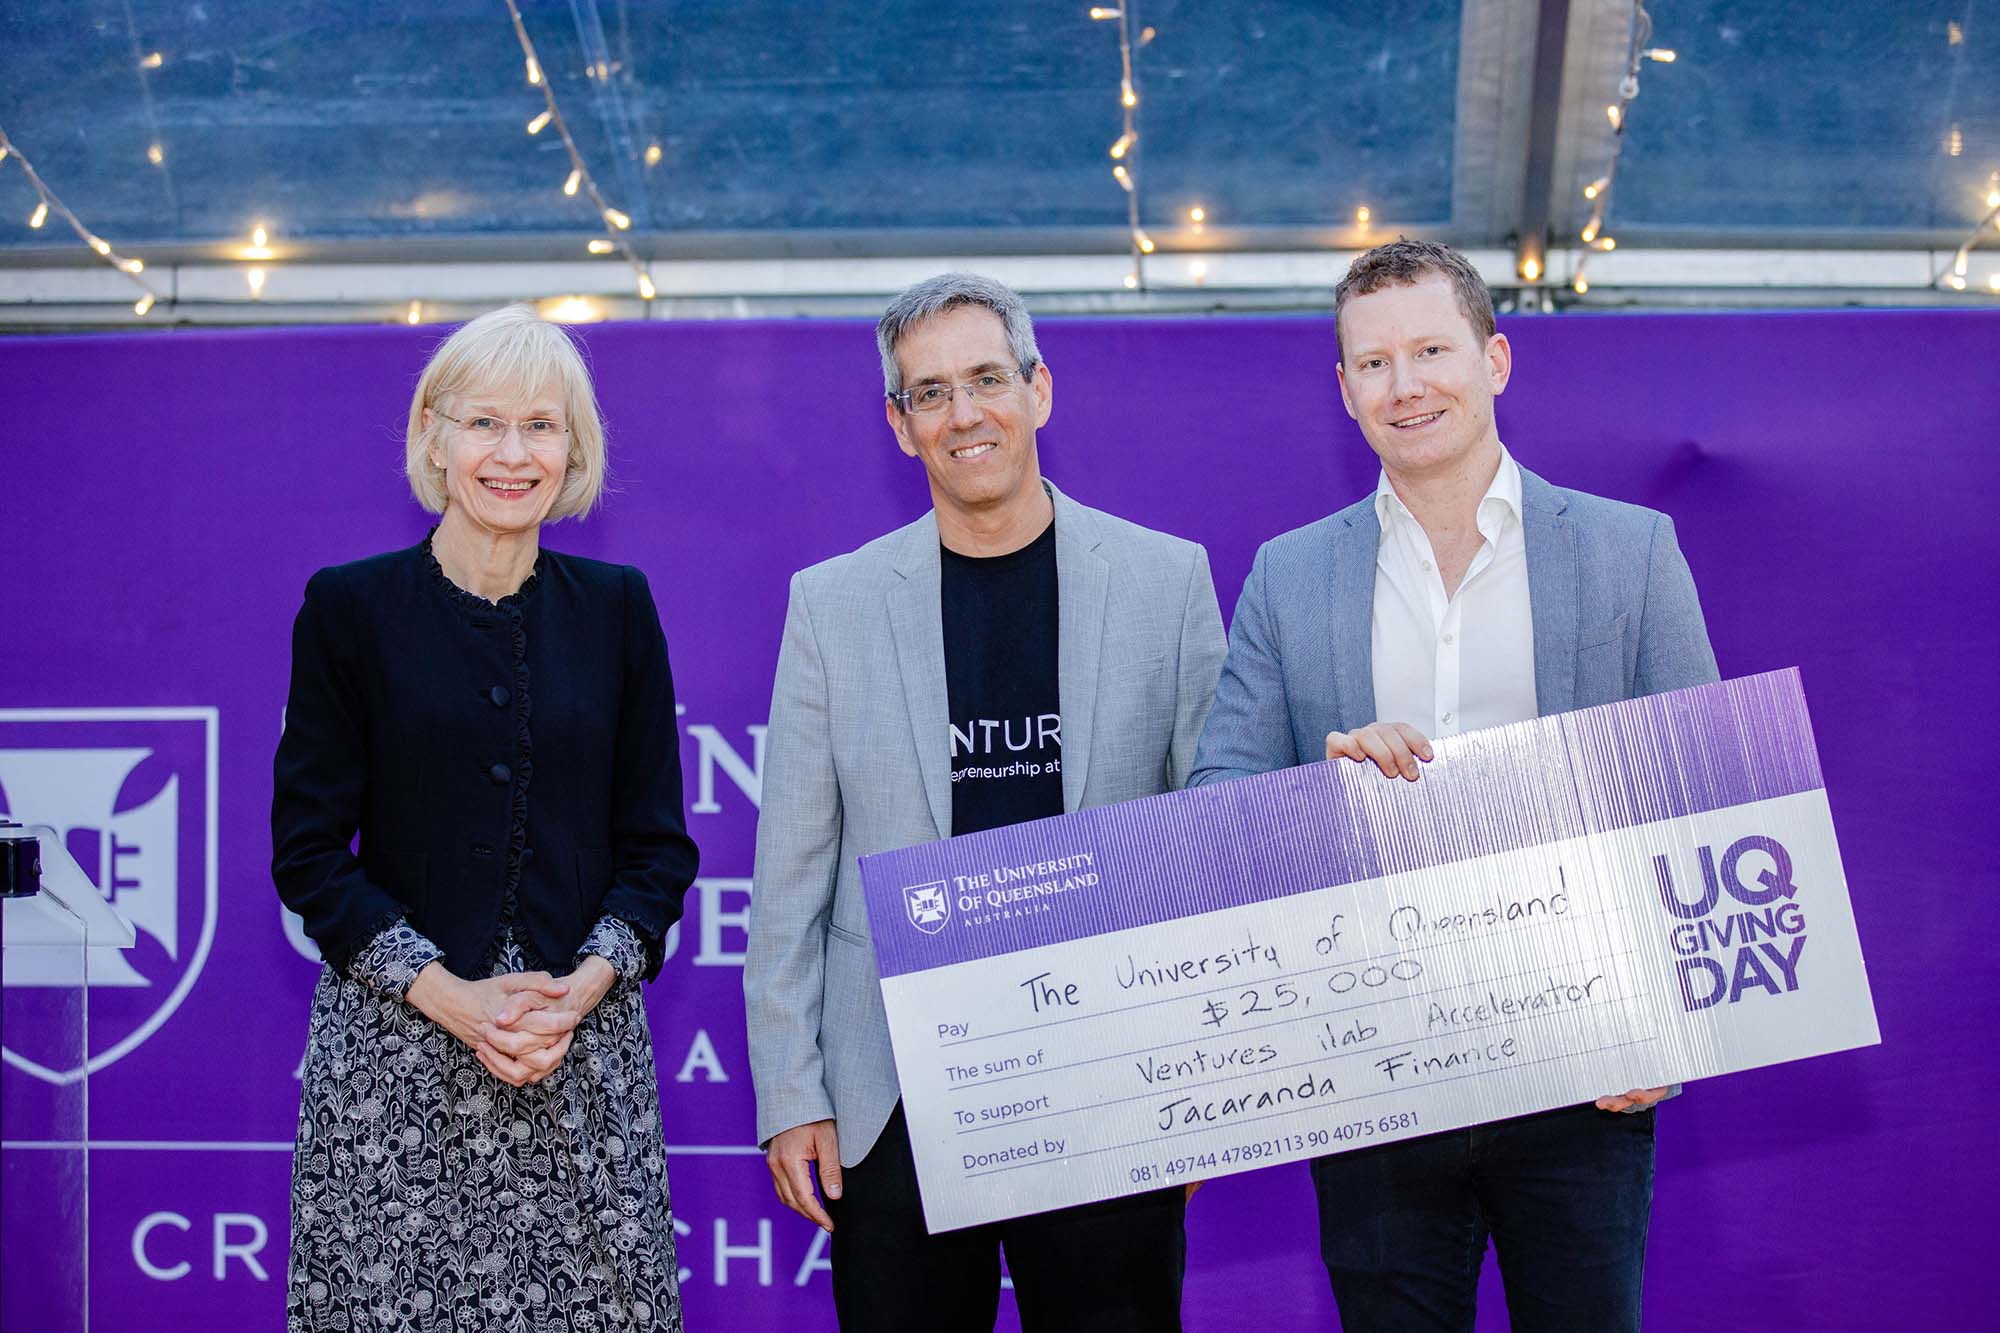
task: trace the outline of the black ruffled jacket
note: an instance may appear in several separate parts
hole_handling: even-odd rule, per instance
[[[544,550],[522,590],[494,605],[455,587],[438,567],[426,541],[415,547],[321,570],[310,579],[294,629],[289,705],[275,761],[272,871],[281,897],[336,970],[397,917],[405,917],[444,951],[446,965],[460,977],[482,977],[506,926],[515,925],[531,962],[561,973],[601,914],[628,921],[648,946],[647,978],[657,975],[665,932],[678,918],[698,860],[684,823],[676,709],[666,647],[645,576],[637,569]]]

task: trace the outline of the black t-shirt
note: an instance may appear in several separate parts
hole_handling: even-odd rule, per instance
[[[941,550],[942,622],[950,720],[954,835],[999,827],[1063,813],[1058,648],[1059,610],[1056,550],[1053,521],[1037,539],[1014,553],[979,559]]]

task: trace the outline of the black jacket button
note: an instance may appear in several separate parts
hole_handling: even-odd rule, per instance
[[[509,691],[506,687],[497,685],[488,690],[488,697],[493,705],[497,707],[503,707],[508,703],[511,696]]]
[[[507,785],[511,780],[511,771],[507,765],[496,763],[488,769],[487,774],[491,782],[497,786]]]

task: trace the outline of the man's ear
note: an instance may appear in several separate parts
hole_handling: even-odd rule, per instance
[[[1497,332],[1488,339],[1484,350],[1489,366],[1489,383],[1494,396],[1504,393],[1511,376],[1511,345],[1504,334]]]
[[[894,398],[885,397],[885,415],[899,446],[900,450],[908,456],[913,458],[918,456],[918,452],[908,433],[908,419],[906,414]]]

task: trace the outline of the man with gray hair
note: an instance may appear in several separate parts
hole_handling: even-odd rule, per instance
[[[912,524],[794,576],[770,714],[744,984],[760,1137],[780,1200],[831,1233],[832,1285],[841,1326],[872,1331],[991,1329],[1004,1248],[1025,1329],[1177,1330],[1185,1241],[1180,1187],[936,1235],[927,1235],[856,861],[863,855],[1168,791],[1185,781],[1226,649],[1205,551],[1076,503],[1041,477],[1035,432],[1052,414],[1052,381],[1021,299],[997,281],[950,273],[918,284],[894,300],[878,325],[888,423],[901,450],[925,469],[933,508]]]

